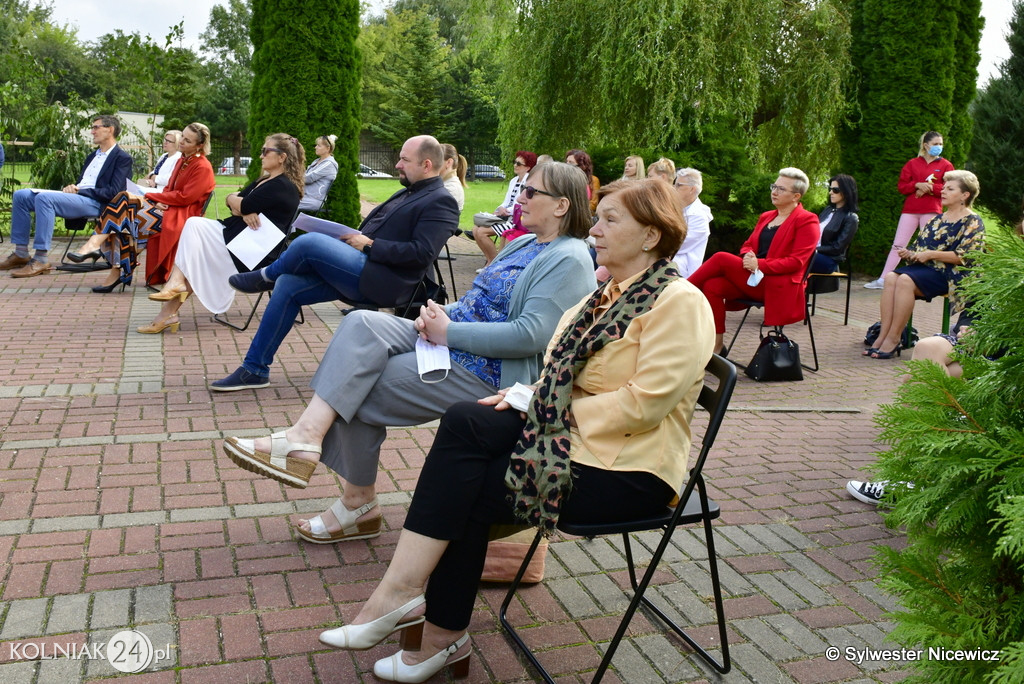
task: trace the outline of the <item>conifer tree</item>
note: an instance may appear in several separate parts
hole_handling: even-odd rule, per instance
[[[1024,147],[1024,111],[1020,105],[1024,100],[1024,2],[1017,0],[1014,5],[1014,14],[1010,22],[1008,40],[1011,55],[1000,67],[998,76],[991,80],[974,103],[975,134],[971,151],[973,169],[978,177],[983,191],[979,197],[982,204],[1006,223],[1014,223],[1021,219],[1021,205],[1024,198],[1024,156],[1020,152]]]
[[[964,371],[962,379],[948,377],[939,365],[926,360],[909,363],[909,381],[898,390],[894,405],[883,406],[878,421],[890,450],[880,455],[877,476],[890,482],[895,505],[886,521],[889,526],[905,526],[908,546],[900,551],[880,546],[878,555],[883,587],[895,594],[904,609],[889,616],[898,624],[889,637],[910,648],[961,649],[978,655],[978,649],[999,650],[998,660],[957,660],[926,657],[912,663],[915,674],[905,681],[933,684],[975,682],[1024,682],[1024,458],[1024,356],[1020,352],[1024,331],[1024,283],[1020,276],[1020,264],[1024,262],[1024,242],[1015,236],[999,235],[990,226],[986,233],[990,251],[976,255],[976,277],[965,279],[965,293],[978,317],[971,332],[957,348]],[[1008,352],[996,360],[987,359],[1001,350]]]
[[[355,175],[358,169],[360,118],[360,59],[355,43],[359,28],[359,0],[253,0],[250,31],[253,47],[252,65],[254,74],[251,91],[248,138],[257,151],[268,134],[286,132],[299,139],[306,149],[307,159],[311,159],[316,137],[332,133],[339,136],[334,154],[339,164],[338,176],[330,192],[329,209],[332,218],[353,225],[359,223],[359,198]],[[258,155],[254,153],[248,176],[255,178],[261,173]]]

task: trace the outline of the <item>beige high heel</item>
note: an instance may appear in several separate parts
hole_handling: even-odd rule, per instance
[[[183,304],[192,292],[185,290],[171,292],[167,291],[162,291],[149,294],[148,297],[151,300],[164,302],[171,301],[178,298]]]
[[[145,334],[158,334],[169,328],[171,333],[177,333],[180,326],[180,321],[176,314],[160,322],[159,320],[145,326],[138,327],[137,332]]]

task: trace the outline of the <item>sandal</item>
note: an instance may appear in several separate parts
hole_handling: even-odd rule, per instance
[[[902,345],[897,344],[892,351],[888,352],[881,351],[880,349],[874,349],[870,356],[872,358],[886,360],[901,356]]]
[[[339,497],[329,508],[341,525],[341,529],[331,532],[327,530],[320,514],[308,520],[311,530],[307,531],[300,527],[297,528],[299,536],[306,541],[318,544],[328,544],[346,540],[368,539],[377,537],[382,534],[382,516],[356,523],[357,519],[378,505],[376,498],[364,505],[354,510],[347,508]]]
[[[295,488],[305,488],[317,466],[317,462],[289,457],[288,454],[297,451],[305,451],[322,454],[321,447],[316,445],[292,443],[285,438],[285,430],[271,434],[272,446],[270,454],[255,450],[254,440],[229,437],[224,441],[224,451],[236,465],[251,472],[273,479]]]

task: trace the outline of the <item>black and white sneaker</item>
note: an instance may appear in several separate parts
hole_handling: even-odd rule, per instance
[[[876,505],[880,505],[884,496],[887,482],[883,481],[873,482],[852,480],[847,483],[846,489],[853,497],[862,502]]]

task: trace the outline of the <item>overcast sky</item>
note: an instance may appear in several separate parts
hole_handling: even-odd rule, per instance
[[[200,48],[198,37],[206,28],[211,8],[217,4],[228,4],[222,0],[187,0],[183,2],[143,3],[130,10],[111,11],[111,3],[95,0],[52,0],[55,20],[77,27],[79,38],[84,41],[93,40],[118,28],[127,33],[136,32],[149,35],[161,45],[171,26],[183,21],[187,47]],[[997,75],[997,65],[1009,57],[1009,49],[1005,39],[1012,8],[1011,0],[982,0],[982,15],[987,19],[981,42],[981,63],[979,67],[979,85],[984,86],[992,76]],[[376,14],[387,4],[387,0],[371,0],[367,3]]]

